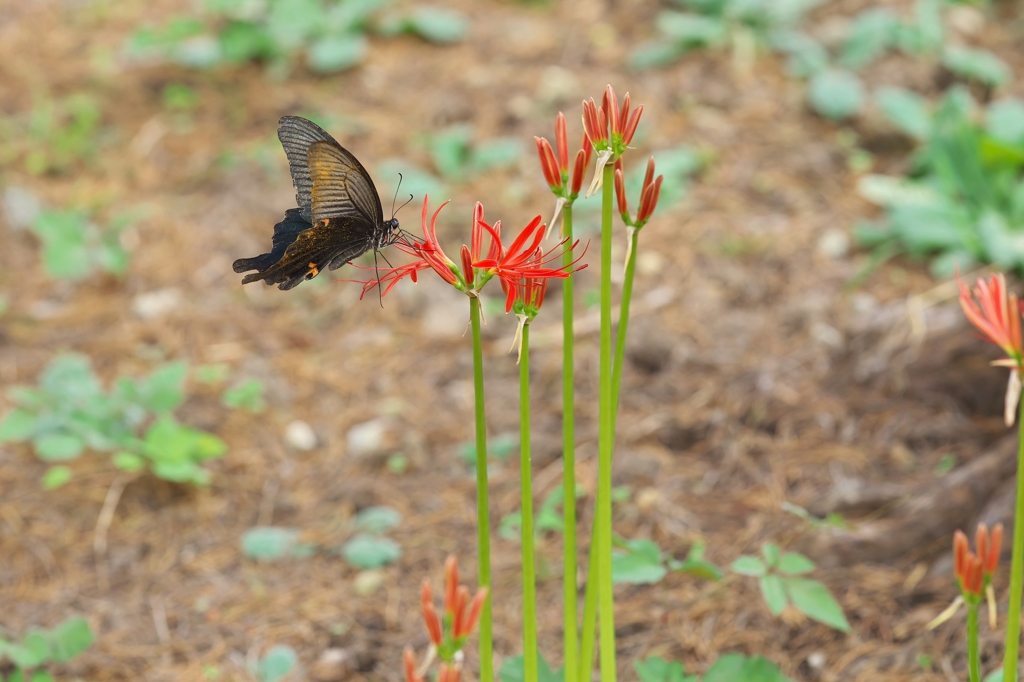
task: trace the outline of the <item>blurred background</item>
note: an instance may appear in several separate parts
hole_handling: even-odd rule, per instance
[[[437,0],[98,0],[5,2],[0,7],[0,605],[0,676],[39,667],[61,680],[399,680],[402,646],[427,646],[417,614],[420,580],[440,586],[443,559],[454,552],[470,585],[475,572],[472,375],[466,299],[427,272],[379,299],[340,279],[368,276],[348,266],[287,291],[239,281],[231,261],[269,251],[272,228],[295,199],[276,128],[282,114],[305,115],[322,125],[369,168],[388,214],[399,171],[415,200],[397,216],[416,235],[423,193],[442,210],[439,235],[451,255],[467,240],[475,201],[511,230],[555,209],[536,158],[532,135],[552,137],[557,111],[566,112],[572,146],[581,137],[580,102],[611,85],[646,108],[626,164],[632,210],[648,154],[666,177],[658,213],[642,232],[616,454],[615,530],[626,540],[651,539],[659,550],[635,573],[617,569],[617,633],[622,675],[635,680],[634,662],[657,655],[699,675],[722,654],[764,655],[795,680],[947,680],[964,671],[962,615],[931,632],[923,627],[955,597],[947,556],[954,528],[1007,519],[1015,458],[1000,416],[1005,373],[987,366],[997,353],[967,333],[949,277],[993,264],[1012,271],[1024,264],[1024,118],[1020,9],[1009,2],[925,0]],[[507,351],[515,329],[496,284],[485,301],[485,358],[494,541],[496,654],[520,654],[517,367]],[[554,669],[560,664],[561,295],[555,284],[534,327],[533,393],[542,651]],[[846,633],[791,603],[777,617],[761,599],[758,581],[726,570],[739,555],[759,555],[767,542],[805,553],[850,622]],[[588,535],[596,474],[597,267],[577,276],[577,401],[581,550]],[[577,203],[577,233],[596,236],[596,199]],[[698,548],[726,577],[679,568]],[[992,655],[1002,638],[982,625],[983,651]],[[624,259],[625,231],[616,238],[615,262]]]

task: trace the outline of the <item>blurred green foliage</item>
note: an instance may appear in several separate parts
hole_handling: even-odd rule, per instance
[[[225,64],[240,64],[253,61],[266,63],[276,73],[287,73],[296,58],[302,57],[310,70],[320,73],[331,73],[351,68],[365,59],[368,51],[367,33],[373,30],[388,37],[408,32],[436,43],[451,43],[461,39],[466,30],[466,19],[454,11],[420,6],[408,12],[381,12],[390,0],[208,0],[200,17],[179,17],[160,27],[139,29],[129,40],[125,48],[132,58],[146,62],[170,62],[203,69]]]
[[[48,275],[57,279],[81,280],[99,270],[118,276],[124,275],[128,266],[129,257],[121,242],[120,233],[131,224],[132,218],[126,214],[115,217],[104,227],[91,220],[85,211],[77,209],[50,209],[41,211],[30,225],[30,229],[43,243],[43,265]]]
[[[950,276],[956,268],[968,269],[979,263],[989,263],[1024,274],[1024,101],[1010,98],[993,102],[982,112],[964,87],[951,89],[935,107],[918,95],[905,90],[889,89],[879,93],[879,107],[898,129],[919,142],[908,177],[869,175],[860,179],[859,194],[883,208],[886,216],[878,222],[861,224],[856,231],[861,243],[876,249],[896,249],[918,257],[935,256],[931,268],[937,276]]]
[[[217,436],[179,424],[172,414],[185,400],[184,384],[187,367],[184,362],[174,362],[158,368],[147,377],[139,379],[120,378],[109,392],[104,390],[87,357],[75,354],[57,356],[43,371],[37,387],[15,387],[9,393],[16,406],[0,423],[0,442],[30,442],[37,457],[51,465],[43,480],[44,487],[54,489],[70,480],[72,473],[67,464],[90,450],[111,452],[113,465],[124,471],[150,470],[154,475],[173,482],[203,484],[209,483],[209,472],[201,466],[204,461],[222,456],[227,448]]]
[[[52,629],[32,629],[19,643],[0,637],[0,661],[9,660],[14,666],[14,672],[7,678],[8,682],[53,682],[55,678],[40,668],[50,663],[65,663],[88,649],[94,641],[94,636],[88,623],[82,617],[71,617]],[[0,680],[4,679],[0,672]]]

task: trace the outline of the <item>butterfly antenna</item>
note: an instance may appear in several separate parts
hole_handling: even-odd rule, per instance
[[[395,207],[398,191],[399,193],[400,188],[403,178],[403,174],[399,172],[399,182],[396,188],[395,193],[393,197],[392,216],[392,220],[396,213]]]
[[[414,197],[412,193],[411,195],[410,193],[409,198],[405,203],[404,201],[403,205],[398,208],[399,211],[403,208],[410,202],[412,201]]]

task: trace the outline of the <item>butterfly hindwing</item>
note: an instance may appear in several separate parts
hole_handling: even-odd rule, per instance
[[[311,201],[313,221],[336,217],[351,217],[364,220],[367,232],[372,232],[383,223],[383,211],[375,188],[367,172],[352,155],[338,145],[322,141],[311,144],[308,150],[308,165],[312,182]]]
[[[289,290],[305,280],[314,278],[324,268],[335,269],[365,252],[369,247],[367,238],[351,218],[334,218],[321,221],[298,233],[292,242],[285,248],[282,256],[274,262],[270,253],[251,259],[242,259],[235,262],[235,270],[239,272],[270,262],[268,266],[257,273],[246,275],[242,284],[262,280],[269,285],[278,284],[280,289]]]
[[[254,270],[263,271],[279,261],[285,253],[288,246],[295,242],[300,233],[312,227],[311,223],[302,217],[300,209],[294,208],[286,211],[285,218],[275,225],[272,240],[272,251],[250,258],[244,258],[234,261],[233,266],[234,272],[239,273]]]

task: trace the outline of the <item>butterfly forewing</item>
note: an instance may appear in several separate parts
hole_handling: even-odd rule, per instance
[[[316,142],[309,147],[308,154],[309,171],[312,179],[311,203],[313,221],[334,217],[350,217],[365,220],[367,232],[372,232],[383,223],[383,212],[376,190],[366,171],[353,156],[339,146],[324,142]]]
[[[290,172],[296,191],[296,202],[306,220],[312,223],[311,204],[311,193],[313,185],[309,170],[308,151],[311,145],[316,142],[327,142],[335,146],[341,147],[331,135],[309,120],[294,116],[284,116],[279,121],[278,136],[288,159]]]

